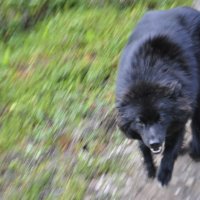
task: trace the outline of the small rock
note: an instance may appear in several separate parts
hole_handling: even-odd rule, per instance
[[[187,180],[185,185],[188,187],[191,187],[194,182],[194,177],[189,177],[191,178],[187,178],[189,179]]]
[[[106,194],[108,194],[110,191],[111,186],[110,185],[106,185],[106,186],[103,192]]]
[[[181,190],[181,187],[178,187],[174,194],[176,196],[178,196]]]
[[[97,191],[100,189],[103,184],[104,180],[104,176],[103,174],[97,183],[95,189]]]
[[[172,180],[171,186],[172,185],[174,186],[178,184],[179,180],[180,179],[176,176],[174,176]]]
[[[185,172],[187,170],[188,166],[189,165],[184,165],[182,168],[182,172]]]

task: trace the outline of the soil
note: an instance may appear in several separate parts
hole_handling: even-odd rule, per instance
[[[141,158],[136,142],[125,140],[122,144],[115,148],[110,154],[112,156],[116,156],[121,157],[121,163],[123,167],[120,173],[115,174],[111,175],[103,175],[97,179],[92,180],[88,188],[86,195],[84,199],[86,200],[95,199],[112,199],[135,200],[200,200],[200,163],[193,161],[189,156],[187,152],[183,155],[180,155],[175,163],[172,179],[170,183],[167,187],[161,187],[156,179],[152,180],[148,179]],[[185,143],[185,147],[187,147],[190,139],[190,130],[188,129],[186,136]],[[156,156],[155,159],[157,166],[162,156]],[[123,159],[124,156],[127,159]]]

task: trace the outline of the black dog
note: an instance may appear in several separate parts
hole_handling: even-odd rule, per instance
[[[148,173],[149,178],[156,176],[156,169],[153,162],[152,153],[157,154],[163,152],[163,157],[157,175],[158,179],[162,185],[167,185],[171,179],[174,163],[181,148],[185,129],[185,125],[189,118],[193,119],[191,125],[193,137],[190,146],[190,156],[195,159],[200,159],[200,60],[200,12],[188,7],[180,7],[165,11],[151,11],[144,15],[144,16],[138,24],[129,39],[128,43],[124,49],[119,67],[116,94],[116,105],[118,112],[118,124],[120,129],[130,138],[139,140],[140,147]]]

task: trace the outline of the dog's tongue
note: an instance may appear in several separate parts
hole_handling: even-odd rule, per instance
[[[155,148],[150,148],[152,152],[152,153],[157,154],[161,153],[162,151],[162,146]]]

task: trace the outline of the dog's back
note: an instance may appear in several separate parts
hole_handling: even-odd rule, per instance
[[[182,42],[184,41],[183,34],[185,31],[185,34],[189,34],[193,37],[195,36],[196,38],[196,33],[200,28],[200,15],[198,11],[189,7],[179,7],[169,10],[158,11],[156,10],[147,12],[140,21],[135,28],[132,34],[129,39],[128,44],[134,41],[137,41],[142,38],[147,37],[150,35],[159,34],[163,35],[164,34],[168,35],[166,34],[172,35]],[[177,37],[179,32],[181,32],[181,36],[182,38],[178,37]]]

